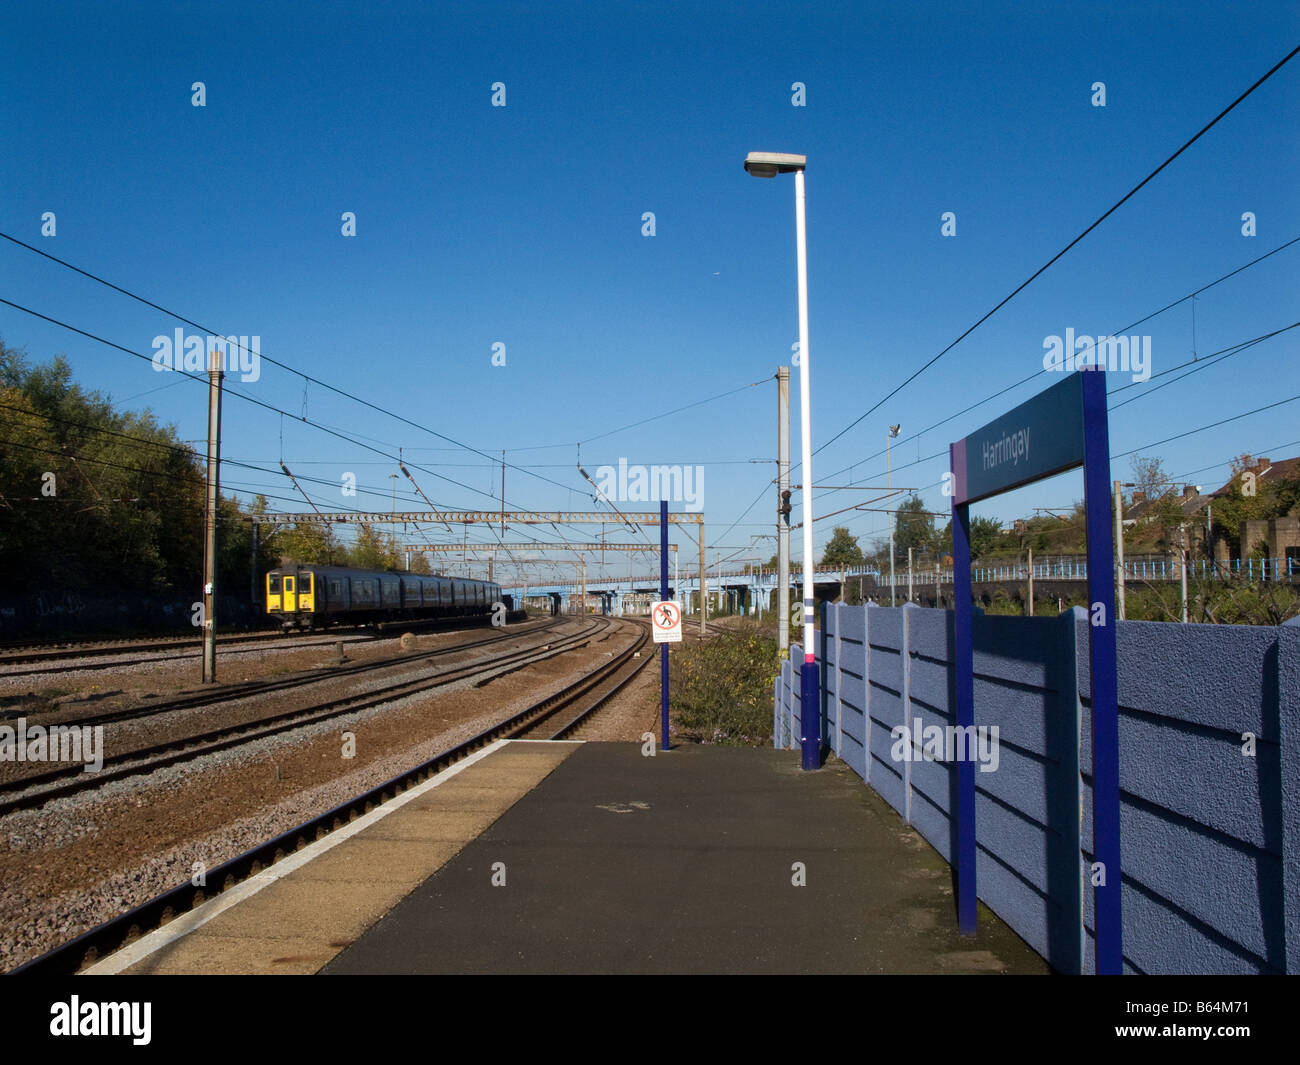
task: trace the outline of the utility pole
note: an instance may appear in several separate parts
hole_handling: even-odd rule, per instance
[[[587,582],[586,573],[585,554],[580,554],[581,566],[581,613],[586,615],[587,595]]]
[[[908,588],[907,601],[911,602],[913,598],[913,547],[909,546],[908,551]]]
[[[505,532],[505,484],[506,470],[505,451],[503,448],[502,453],[501,495],[501,503],[502,505],[500,530],[503,537]]]
[[[777,522],[778,560],[778,654],[780,658],[788,657],[789,649],[790,601],[790,472],[790,372],[788,366],[783,365],[778,368],[778,508]]]
[[[889,547],[891,606],[896,606],[895,555],[895,538],[894,534],[895,520],[895,513],[892,497],[892,460],[891,447],[892,439],[898,436],[902,425],[891,425],[887,437],[887,486],[890,490],[888,497],[891,505],[888,512],[889,524]]]
[[[203,616],[204,638],[202,673],[202,683],[214,683],[216,679],[215,653],[217,555],[217,524],[219,513],[219,481],[222,378],[222,360],[220,352],[214,348],[209,354],[208,446],[207,450]]]
[[[1117,556],[1116,573],[1117,599],[1117,614],[1118,620],[1126,620],[1125,598],[1124,544],[1123,525],[1123,510],[1122,485],[1117,479],[1114,483],[1115,536]]]
[[[1033,550],[1031,546],[1028,550],[1028,609],[1027,613],[1029,617],[1034,617],[1034,583]]]
[[[1181,585],[1182,607],[1182,623],[1188,623],[1188,603],[1187,570],[1188,553],[1187,546],[1187,528],[1184,522],[1180,527]]]
[[[699,632],[702,637],[707,633],[708,600],[706,572],[705,545],[705,537],[703,524],[701,523],[696,525],[699,538],[699,571],[700,613]]]
[[[253,522],[251,527],[250,574],[250,596],[251,602],[254,606],[254,620],[258,617],[257,608],[259,601],[259,587],[258,560],[260,529],[259,523]]]
[[[1207,519],[1205,539],[1205,548],[1209,562],[1210,574],[1216,577],[1218,573],[1218,567],[1213,538],[1212,503],[1208,503],[1207,508]]]

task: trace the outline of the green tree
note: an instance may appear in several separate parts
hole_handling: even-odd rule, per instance
[[[831,539],[827,544],[821,561],[821,565],[832,565],[851,566],[860,565],[863,561],[863,554],[858,544],[858,540],[850,534],[847,527],[834,527]]]
[[[894,544],[896,561],[905,560],[909,549],[922,552],[934,550],[937,538],[934,523],[934,516],[926,510],[924,502],[914,492],[899,504],[895,518]]]
[[[360,524],[357,537],[351,552],[352,564],[358,568],[375,570],[402,569],[402,560],[394,538],[385,535],[367,524]]]
[[[1000,523],[994,518],[976,516],[969,522],[970,534],[971,555],[973,560],[982,558],[998,543],[1002,536]]]
[[[971,554],[972,563],[983,557],[1003,539],[1000,523],[994,518],[976,516],[970,519],[969,525]],[[941,532],[936,533],[934,540],[936,554],[951,555],[953,551],[952,532],[952,523],[949,519]]]
[[[275,550],[279,557],[285,561],[313,564],[330,564],[331,558],[335,564],[347,564],[339,561],[339,550],[333,547],[331,534],[327,526],[319,523],[298,523],[288,528],[275,531],[273,541]]]

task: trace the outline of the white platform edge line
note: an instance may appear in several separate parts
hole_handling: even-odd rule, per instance
[[[386,816],[458,774],[502,747],[513,742],[549,742],[500,739],[369,812],[215,897],[90,966],[80,975],[115,975],[188,934]]]

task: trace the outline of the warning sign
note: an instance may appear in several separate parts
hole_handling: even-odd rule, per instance
[[[653,639],[654,643],[682,642],[681,611],[679,605],[671,600],[652,603],[651,614]]]

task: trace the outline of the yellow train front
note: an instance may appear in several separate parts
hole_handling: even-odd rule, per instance
[[[266,576],[266,607],[268,614],[278,618],[285,631],[322,629],[335,624],[370,624],[411,619],[491,616],[496,604],[510,605],[496,583],[476,580],[292,563],[270,570]]]

